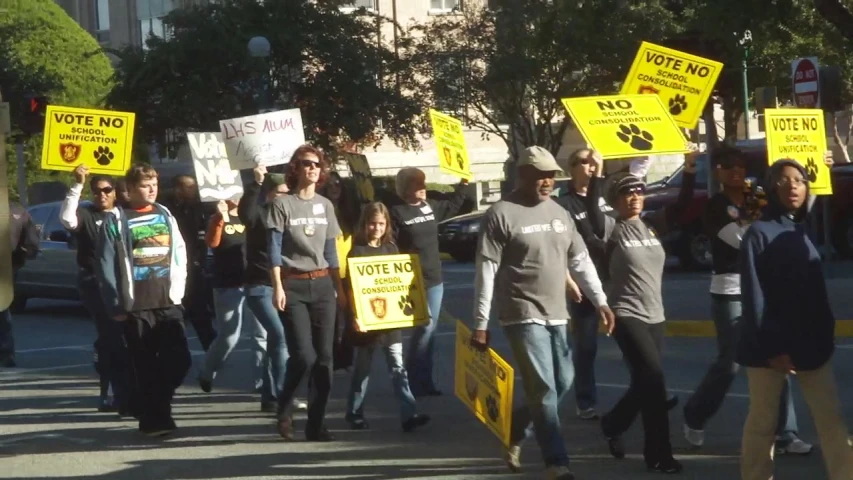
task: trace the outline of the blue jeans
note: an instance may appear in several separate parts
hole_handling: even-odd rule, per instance
[[[233,288],[214,288],[213,293],[216,324],[215,329],[217,334],[206,353],[199,377],[211,382],[238,342],[245,313],[251,312],[244,312],[244,290],[241,286]]]
[[[576,405],[578,409],[583,410],[596,407],[597,397],[594,364],[597,351],[597,340],[599,320],[595,309],[584,308],[573,303],[572,308],[571,330],[573,342],[573,351],[572,360],[576,376],[575,385]]]
[[[711,313],[716,328],[718,347],[718,357],[710,367],[694,393],[684,407],[684,416],[686,425],[693,429],[702,430],[707,422],[719,409],[739,369],[734,360],[738,334],[738,325],[742,315],[742,304],[740,295],[722,295],[712,294]],[[798,425],[791,392],[791,381],[789,376],[786,385],[781,394],[777,435],[781,443],[790,442],[798,432]]]
[[[427,288],[426,295],[430,319],[429,323],[415,328],[411,337],[406,364],[412,391],[416,396],[426,394],[437,389],[433,377],[434,332],[437,326],[443,297],[443,283]]]
[[[401,342],[381,346],[384,354],[394,390],[400,402],[401,421],[405,422],[416,414],[416,401],[410,390],[407,374],[403,364],[403,347]],[[356,357],[351,385],[348,399],[347,414],[347,419],[363,418],[364,399],[366,395],[373,356],[377,346],[358,347]]]
[[[277,399],[282,388],[289,354],[285,339],[284,327],[277,311],[273,306],[272,301],[273,290],[271,286],[263,285],[248,285],[245,292],[247,305],[262,328],[266,333],[266,354],[263,361],[262,392],[262,401],[272,401]]]
[[[518,367],[517,373],[522,377],[527,406],[516,408],[513,412],[512,420],[511,443],[517,446],[534,433],[546,466],[568,466],[569,459],[560,430],[559,407],[562,400],[571,387],[574,377],[574,371],[571,360],[571,349],[568,343],[566,326],[546,326],[535,324],[523,324],[504,327],[504,333],[509,342]]]

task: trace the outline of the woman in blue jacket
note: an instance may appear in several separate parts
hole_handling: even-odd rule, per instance
[[[803,221],[806,215],[808,190],[807,171],[794,160],[782,159],[769,168],[768,206],[761,219],[753,223],[744,236],[741,244],[740,269],[743,304],[743,316],[736,356],[737,362],[746,367],[750,394],[749,412],[744,428],[742,443],[741,476],[742,480],[768,480],[774,477],[773,449],[778,418],[779,398],[788,374],[796,374],[815,422],[830,480],[853,479],[853,455],[847,443],[847,430],[842,416],[831,363],[834,346],[835,319],[830,307],[819,254],[809,237]]]

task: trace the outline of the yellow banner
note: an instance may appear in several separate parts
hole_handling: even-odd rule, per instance
[[[660,96],[668,110],[679,126],[691,129],[696,127],[723,67],[722,63],[646,42],[642,42],[637,55],[634,60],[621,90],[620,94],[654,94]]]
[[[472,180],[473,176],[470,170],[470,164],[462,128],[462,121],[430,108],[429,113],[438,154],[441,171],[461,178],[465,180]]]
[[[478,419],[509,448],[510,442],[514,383],[514,372],[511,366],[492,349],[482,352],[470,346],[472,332],[461,321],[457,320],[454,375],[454,393],[473,413]]]
[[[771,165],[778,160],[788,158],[797,160],[806,169],[810,185],[810,193],[817,195],[832,195],[830,168],[824,162],[824,156],[827,150],[826,133],[824,121],[824,112],[820,109],[765,109],[765,125],[768,160]]]
[[[356,257],[348,259],[348,274],[351,282],[355,306],[356,320],[363,331],[370,331],[411,327],[429,322],[426,294],[418,255],[401,254],[369,257]]]
[[[375,192],[371,178],[372,176],[370,167],[366,155],[346,152],[341,152],[341,156],[345,159],[349,167],[350,173],[356,186],[356,192],[360,202],[365,203],[374,201]]]
[[[613,95],[607,96],[568,98],[561,100],[579,130],[588,144],[606,159],[628,158],[656,154],[674,154],[687,152],[687,145],[684,135],[657,95]]]
[[[135,117],[135,113],[66,107],[49,105],[46,112],[41,168],[46,170],[72,171],[81,163],[88,166],[90,173],[123,176],[130,166],[132,153]]]

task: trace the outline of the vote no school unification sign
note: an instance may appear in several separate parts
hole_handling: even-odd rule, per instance
[[[41,168],[45,170],[72,171],[81,163],[86,165],[91,173],[111,175],[124,175],[129,167],[132,153],[135,113],[66,107],[49,105],[46,111]]]
[[[563,104],[588,144],[606,159],[626,158],[656,154],[672,154],[683,153],[687,151],[685,139],[680,129],[664,106],[659,97],[655,95],[614,95],[608,96],[570,98],[562,99]]]
[[[781,159],[792,159],[796,160],[805,167],[809,181],[810,193],[817,195],[832,195],[830,168],[824,162],[824,156],[827,149],[824,119],[824,112],[820,109],[788,109],[765,109],[765,123],[768,160],[771,165]]]
[[[684,128],[694,128],[699,120],[723,67],[722,63],[646,42],[642,42],[638,53],[633,62],[620,93],[625,94],[655,94],[661,97],[665,105],[677,123]]]

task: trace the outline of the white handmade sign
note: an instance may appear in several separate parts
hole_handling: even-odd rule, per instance
[[[243,192],[239,171],[233,170],[226,154],[226,149],[219,132],[206,132],[202,133],[187,133],[201,200],[205,202],[212,202],[239,198]]]
[[[250,116],[231,119],[220,121],[220,127],[228,158],[233,169],[251,169],[258,165],[275,165],[288,163],[295,149],[305,143],[305,138],[300,109],[290,109]]]

